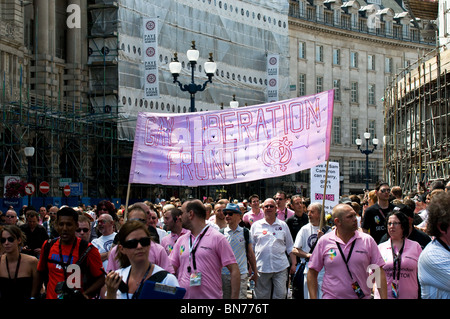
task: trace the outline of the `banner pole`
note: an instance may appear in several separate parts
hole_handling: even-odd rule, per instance
[[[320,230],[324,227],[325,213],[325,205],[326,193],[327,185],[328,173],[329,163],[329,159],[327,159],[326,168],[325,182],[324,189],[322,206],[321,217],[320,216],[319,230]]]
[[[129,182],[127,187],[127,191],[125,207],[124,218],[125,222],[127,220],[128,208],[129,197],[130,193],[130,189],[131,183]]]

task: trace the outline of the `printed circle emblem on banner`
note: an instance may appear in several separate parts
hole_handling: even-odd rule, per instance
[[[276,57],[272,57],[269,59],[269,63],[272,65],[276,65],[277,63],[277,58]]]
[[[147,82],[150,83],[155,83],[156,81],[156,76],[153,74],[149,74],[147,77]]]
[[[288,165],[292,158],[292,153],[291,146],[294,144],[285,137],[281,140],[273,141],[267,146],[263,152],[262,159],[265,165],[271,168],[271,171],[275,173],[277,170],[277,166],[279,166],[281,171],[286,171]]]
[[[155,22],[153,21],[148,21],[146,24],[147,31],[148,30],[153,30],[155,27]]]
[[[154,47],[149,47],[146,49],[146,53],[148,57],[153,57],[155,55],[155,51]]]
[[[269,84],[272,88],[273,87],[277,85],[277,80],[275,79],[271,79],[269,80]]]

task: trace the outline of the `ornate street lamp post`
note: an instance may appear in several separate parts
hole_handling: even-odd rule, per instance
[[[364,137],[366,141],[366,149],[362,149],[360,148],[362,144],[362,140],[358,134],[358,138],[355,141],[356,144],[358,149],[361,153],[366,155],[366,170],[365,174],[366,180],[366,188],[368,191],[369,187],[369,155],[372,154],[377,147],[378,143],[378,138],[377,140],[376,136],[372,139],[373,149],[369,150],[369,142],[371,135],[368,131],[367,128],[365,134],[364,132]]]
[[[191,49],[187,51],[187,57],[189,61],[191,68],[191,84],[183,84],[178,80],[181,70],[181,64],[178,60],[177,53],[174,53],[174,57],[172,61],[169,65],[169,68],[174,80],[173,79],[173,83],[177,83],[182,91],[186,91],[190,93],[190,112],[195,112],[195,94],[198,92],[204,91],[208,83],[212,83],[212,78],[214,75],[217,66],[212,57],[212,53],[209,53],[209,61],[204,63],[204,70],[209,79],[202,84],[204,85],[199,85],[194,82],[194,75],[195,67],[197,63],[199,56],[199,51],[195,47],[195,41],[192,41],[192,45]]]

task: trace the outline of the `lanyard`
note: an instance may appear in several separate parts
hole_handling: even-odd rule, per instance
[[[348,257],[346,258],[341,248],[339,243],[337,241],[336,243],[340,252],[341,255],[345,263],[349,274],[352,280],[353,280],[353,278],[348,266],[348,261],[349,261],[354,247],[356,242],[356,239],[355,239],[352,244],[351,247]]]
[[[402,255],[405,243],[404,239],[403,242],[403,244],[397,255],[395,254],[394,249],[392,242],[392,238],[391,240],[391,247],[393,259],[393,279],[399,281],[400,277],[401,267],[401,255]],[[397,268],[398,269],[397,278],[396,276]]]
[[[385,215],[382,210],[383,209],[379,208],[379,211],[383,218],[384,219],[386,219]]]
[[[59,247],[60,265],[62,266],[64,273],[65,278],[67,278],[67,273],[66,269],[69,264],[70,266],[70,263],[72,259],[72,255],[77,243],[77,239],[75,238],[74,242],[71,249],[70,253],[68,257],[67,263],[66,263],[63,261],[62,248],[61,240],[59,240]]]
[[[132,297],[132,299],[137,299],[140,294],[144,282],[147,277],[150,270],[152,266],[152,263],[150,263],[148,268],[141,281],[138,287],[134,293]],[[127,277],[127,281],[126,282],[128,286],[129,279],[131,272],[131,268],[130,266],[130,270]],[[126,293],[127,299],[129,299],[129,295],[130,294]]]
[[[193,244],[192,241],[192,236],[189,236],[190,242],[189,251],[190,249],[189,260],[189,264],[188,269],[187,269],[190,274],[191,270],[191,266],[190,268],[191,260],[192,258],[192,263],[194,270],[195,271],[196,271],[196,267],[195,256],[196,251],[199,245],[200,240],[202,239],[206,232],[209,226],[210,225],[206,225],[202,230],[200,235],[198,235],[195,239]]]

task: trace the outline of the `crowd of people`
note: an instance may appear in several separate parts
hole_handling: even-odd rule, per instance
[[[380,181],[374,189],[359,195],[341,196],[340,203],[327,213],[321,204],[299,195],[290,196],[280,189],[273,197],[263,198],[255,194],[246,199],[176,199],[138,202],[126,207],[116,207],[108,200],[101,201],[95,206],[63,207],[25,207],[18,213],[12,207],[1,215],[0,236],[0,299],[96,299],[178,298],[195,299],[331,299],[450,299],[450,185],[437,180],[428,187],[406,194],[399,188]],[[154,283],[168,288],[156,291]]]

